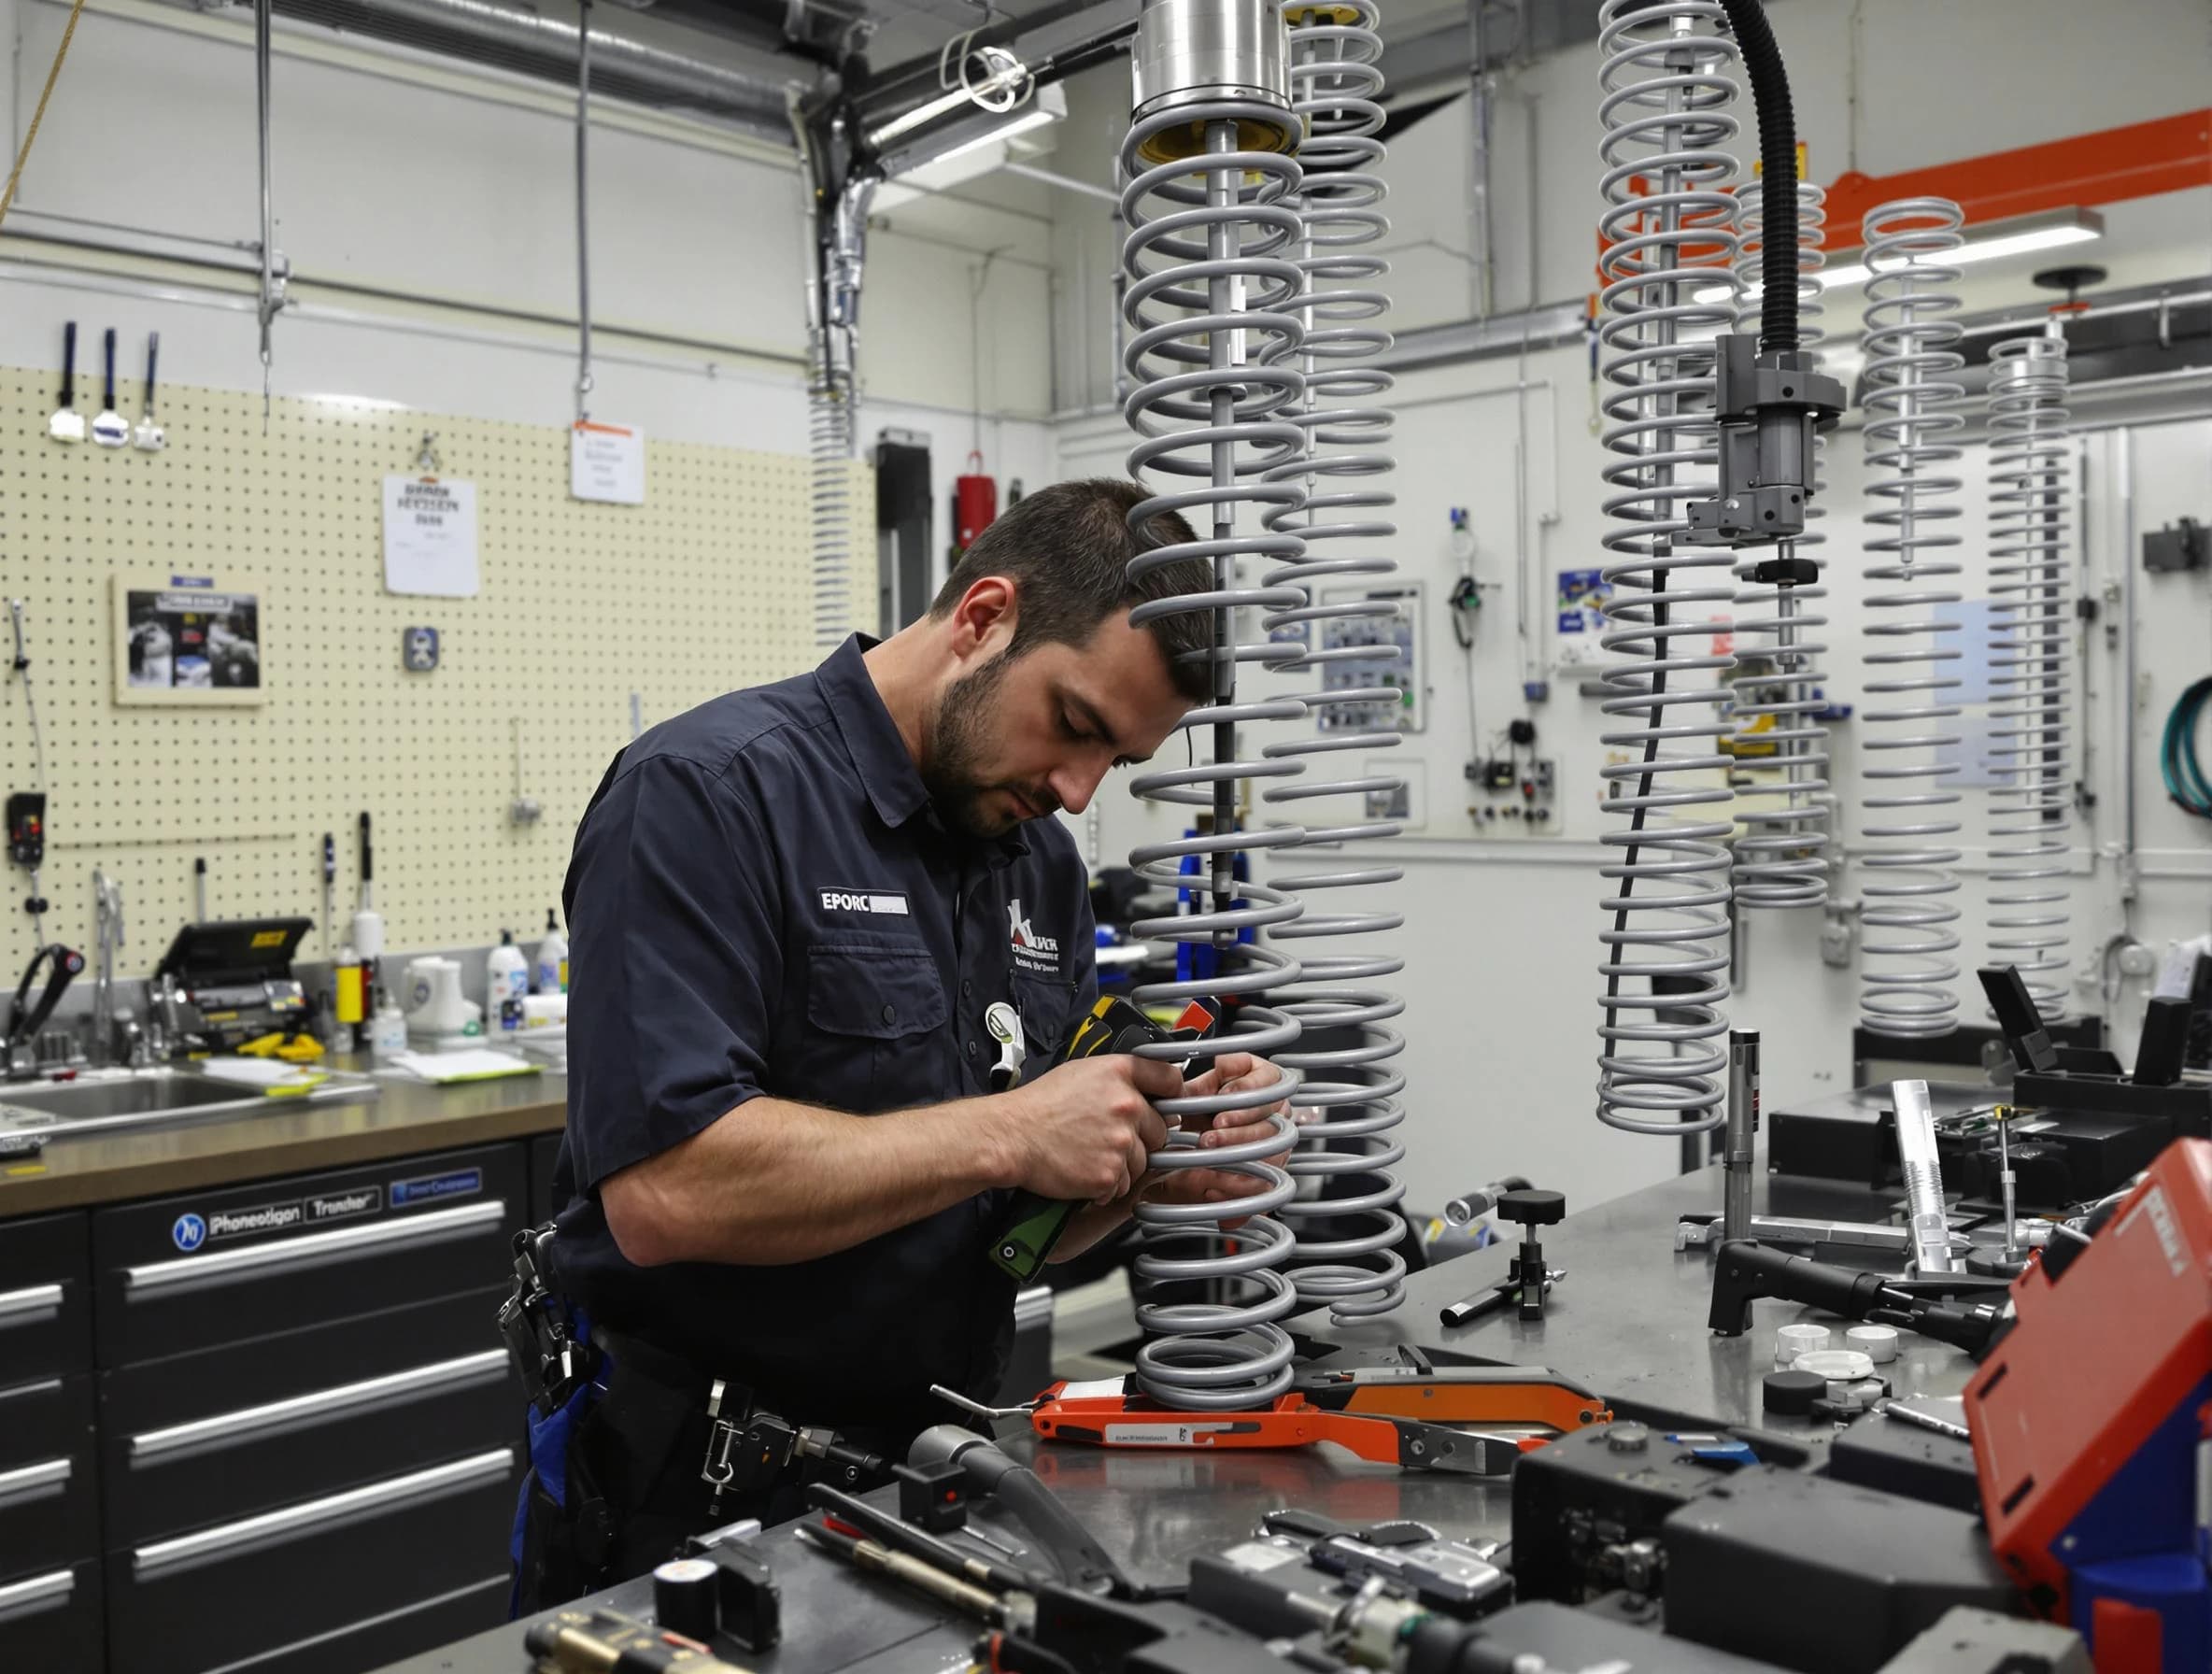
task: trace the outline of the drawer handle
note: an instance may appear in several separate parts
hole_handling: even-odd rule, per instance
[[[503,1221],[507,1211],[503,1200],[489,1200],[339,1229],[274,1241],[220,1252],[125,1268],[125,1290],[144,1292],[335,1256],[346,1256],[391,1246],[427,1243]]]
[[[0,1585],[0,1620],[29,1613],[35,1610],[49,1608],[70,1597],[74,1590],[74,1570],[64,1569]]]
[[[432,1391],[496,1380],[505,1374],[508,1362],[504,1349],[492,1349],[160,1429],[129,1438],[128,1450],[133,1462],[244,1438]]]
[[[311,1530],[318,1525],[377,1515],[411,1503],[429,1499],[506,1476],[513,1468],[516,1454],[511,1447],[503,1447],[388,1480],[138,1548],[132,1554],[134,1575],[143,1578],[198,1560],[211,1558]]]
[[[11,1324],[21,1315],[48,1312],[59,1308],[64,1298],[64,1286],[58,1283],[36,1285],[7,1292],[0,1292],[0,1326]]]
[[[35,1492],[64,1483],[71,1478],[73,1467],[71,1458],[60,1457],[6,1470],[0,1470],[0,1502],[21,1497]]]

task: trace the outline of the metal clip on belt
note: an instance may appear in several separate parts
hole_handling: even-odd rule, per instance
[[[886,1459],[843,1442],[832,1429],[794,1426],[773,1412],[749,1410],[749,1397],[718,1377],[712,1383],[706,1407],[710,1426],[701,1478],[715,1490],[708,1515],[718,1518],[723,1496],[732,1491],[743,1494],[772,1482],[806,1457],[830,1465],[824,1479],[848,1487],[858,1485],[863,1477],[887,1477],[891,1467]]]

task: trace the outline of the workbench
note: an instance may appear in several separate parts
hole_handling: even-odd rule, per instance
[[[502,1141],[560,1133],[565,1119],[566,1077],[550,1072],[439,1087],[395,1075],[376,1077],[379,1095],[374,1101],[324,1103],[276,1099],[251,1114],[196,1120],[190,1117],[81,1138],[55,1138],[39,1157],[0,1165],[0,1219],[236,1184]],[[368,1069],[366,1057],[341,1054],[329,1060],[333,1069]]]
[[[1561,1371],[1597,1389],[1620,1417],[1694,1429],[1747,1424],[1825,1445],[1832,1428],[1761,1413],[1760,1378],[1773,1369],[1774,1327],[1808,1315],[1794,1305],[1760,1301],[1750,1333],[1718,1340],[1706,1330],[1711,1256],[1706,1249],[1675,1252],[1672,1233],[1679,1213],[1719,1210],[1720,1172],[1710,1168],[1576,1213],[1543,1232],[1547,1264],[1567,1270],[1538,1323],[1497,1314],[1455,1330],[1440,1326],[1438,1309],[1504,1275],[1514,1244],[1495,1244],[1410,1278],[1404,1307],[1385,1318],[1338,1328],[1312,1315],[1299,1328],[1326,1341],[1357,1346],[1419,1343]],[[1304,1506],[1353,1524],[1410,1517],[1460,1539],[1506,1539],[1510,1530],[1510,1484],[1368,1465],[1330,1448],[1292,1453],[1109,1452],[1064,1444],[1036,1445],[1026,1430],[1008,1426],[1007,1452],[1027,1459],[1137,1582],[1181,1580],[1191,1554],[1233,1544],[1275,1507]],[[777,1652],[737,1660],[763,1674],[918,1674],[963,1668],[978,1628],[877,1577],[862,1577],[801,1546],[788,1525],[757,1538],[782,1587],[786,1643]],[[1839,1219],[1886,1219],[1889,1200],[1861,1189],[1759,1176],[1754,1196],[1759,1212]],[[520,1674],[530,1667],[518,1623],[393,1666],[387,1674]],[[1957,1395],[1973,1365],[1960,1351],[1904,1333],[1897,1360],[1882,1369],[1901,1395]],[[650,1616],[649,1580],[617,1586],[588,1602],[629,1614]],[[1017,1549],[1021,1535],[985,1502],[971,1519]]]

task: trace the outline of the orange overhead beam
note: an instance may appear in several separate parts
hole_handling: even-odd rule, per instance
[[[2212,184],[2212,107],[1882,177],[1848,171],[1827,190],[1826,211],[1831,248],[1855,245],[1865,212],[1899,198],[1928,195],[1950,198],[1962,206],[1968,226],[2069,206],[2085,207]]]

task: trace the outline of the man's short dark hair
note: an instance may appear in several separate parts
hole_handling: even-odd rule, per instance
[[[1009,576],[1018,585],[1018,617],[1007,655],[1012,659],[1041,644],[1085,645],[1108,617],[1143,602],[1212,589],[1212,564],[1203,558],[1179,559],[1149,571],[1133,585],[1127,578],[1127,564],[1141,553],[1196,539],[1186,520],[1172,512],[1153,516],[1140,531],[1131,527],[1129,513],[1152,492],[1131,480],[1091,478],[1056,484],[1029,495],[1000,515],[958,559],[929,609],[931,617],[943,618],[976,580],[992,575]],[[1212,643],[1212,612],[1171,613],[1143,624],[1161,648],[1176,690],[1196,702],[1212,692],[1212,674],[1207,661],[1186,659]]]

